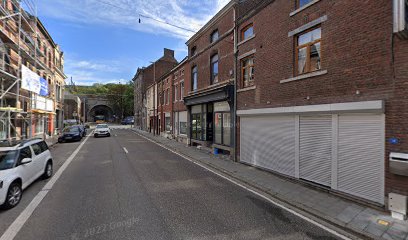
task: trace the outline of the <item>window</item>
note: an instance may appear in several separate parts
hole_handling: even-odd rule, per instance
[[[297,36],[296,57],[296,74],[299,75],[319,70],[321,69],[321,28],[317,28]]]
[[[42,151],[41,146],[37,143],[38,144],[34,144],[31,146],[36,156],[37,155],[38,155],[42,153]]]
[[[311,2],[313,0],[297,0],[297,6],[295,7],[300,8]]]
[[[180,134],[186,135],[187,133],[187,122],[180,122],[180,125],[179,130]]]
[[[180,100],[183,100],[184,94],[184,82],[180,82]]]
[[[198,71],[197,66],[194,66],[192,69],[192,90],[195,91],[196,91],[198,86],[197,87],[198,83]]]
[[[169,89],[166,90],[167,94],[166,104],[168,105],[170,102],[170,96]]]
[[[169,117],[165,117],[165,121],[166,131],[169,131],[167,132],[171,131],[171,118]]]
[[[199,114],[192,114],[192,138],[197,140],[201,140],[202,139],[201,122],[201,113],[197,113]]]
[[[191,48],[190,52],[190,56],[192,56],[196,55],[197,51],[197,47],[195,46]]]
[[[216,30],[212,32],[210,41],[212,42],[210,43],[213,43],[218,40],[219,36],[219,34],[218,30]]]
[[[39,143],[40,147],[41,147],[41,151],[43,152],[49,149],[47,144],[45,144],[47,143],[43,141]]]
[[[22,163],[20,162],[25,158],[32,158],[32,153],[29,147],[26,147],[20,150],[20,154],[18,159],[18,163]]]
[[[249,25],[242,29],[241,34],[241,39],[242,41],[247,39],[253,36],[254,35],[253,24],[249,24]]]
[[[218,54],[216,54],[211,57],[211,84],[219,82],[218,81],[218,71],[219,73],[218,64]]]
[[[178,99],[178,85],[174,85],[174,101],[176,102]]]
[[[242,60],[242,75],[243,87],[249,87],[254,85],[254,57],[252,56]]]

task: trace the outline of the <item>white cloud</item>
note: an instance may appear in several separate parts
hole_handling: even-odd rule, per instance
[[[148,18],[141,17],[141,24],[139,24],[139,14],[185,28],[197,31],[219,10],[229,2],[229,0],[204,0],[200,1],[194,0],[98,0],[44,0],[39,2],[39,14],[45,16],[61,19],[74,23],[85,24],[99,24],[117,26],[154,34],[163,34],[182,39],[184,40],[192,36],[194,33],[155,21]]]

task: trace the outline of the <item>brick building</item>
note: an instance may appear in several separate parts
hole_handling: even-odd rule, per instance
[[[232,122],[233,100],[234,60],[234,11],[235,1],[231,1],[191,38],[187,42],[189,53],[188,68],[190,68],[191,84],[190,90],[184,100],[188,110],[188,137],[192,145],[201,145],[215,148],[228,152],[232,152],[233,128]]]
[[[147,67],[139,68],[136,73],[133,79],[134,83],[135,113],[135,126],[138,128],[146,131],[151,128],[150,121],[153,120],[154,127],[152,128],[159,131],[157,122],[158,118],[157,113],[157,108],[153,107],[153,112],[147,112],[147,89],[159,81],[159,79],[176,65],[177,65],[177,61],[174,57],[174,51],[169,49],[164,49],[164,55],[156,61]],[[156,90],[151,93],[156,95]],[[152,98],[156,98],[155,96],[149,96]],[[157,106],[157,102],[152,105]]]
[[[187,63],[188,58],[186,57],[181,61],[179,65],[175,67],[172,71],[173,79],[173,101],[173,112],[172,116],[173,124],[173,131],[172,131],[174,138],[178,141],[186,143],[188,142],[187,139],[188,126],[187,121],[187,109],[184,103],[183,97],[187,95],[190,90],[191,86],[190,77],[190,68],[188,62]]]
[[[388,193],[408,194],[408,174],[391,168],[389,158],[391,152],[408,153],[407,91],[408,71],[408,40],[393,34],[393,1],[384,0],[372,1],[348,1],[320,0],[299,1],[276,0],[263,2],[249,7],[246,13],[238,16],[237,93],[238,138],[237,153],[241,162],[253,165],[357,199],[382,206],[387,204]]]

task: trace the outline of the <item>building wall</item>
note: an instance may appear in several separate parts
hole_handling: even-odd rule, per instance
[[[385,0],[371,1],[337,1],[331,0],[321,1],[292,16],[288,15],[295,9],[295,1],[276,0],[247,19],[241,20],[240,29],[252,22],[254,26],[255,37],[239,46],[239,55],[255,50],[255,88],[245,91],[239,90],[237,97],[237,110],[260,108],[267,108],[347,102],[355,102],[373,100],[385,100],[386,128],[386,138],[395,137],[400,138],[400,143],[396,145],[386,144],[385,160],[386,168],[386,192],[396,192],[408,195],[408,177],[400,177],[388,172],[388,156],[390,151],[408,152],[408,144],[406,140],[408,124],[406,120],[407,114],[403,110],[408,104],[406,94],[407,68],[407,60],[408,46],[407,40],[400,40],[392,34],[392,1]],[[327,16],[327,20],[321,23],[322,38],[322,70],[328,72],[322,75],[284,83],[280,81],[295,77],[295,37],[288,37],[289,32],[323,16]],[[239,89],[243,89],[241,71],[237,71]],[[240,63],[237,68],[242,68]]]
[[[191,78],[191,70],[194,66],[198,66],[198,91],[205,89],[211,85],[210,78],[211,74],[210,65],[210,59],[214,54],[218,53],[219,59],[219,83],[226,81],[232,81],[233,77],[234,61],[234,44],[233,35],[234,21],[233,7],[229,11],[212,26],[205,31],[196,39],[188,44],[190,51],[195,46],[197,50],[197,54],[189,57],[188,66],[190,73],[190,86],[189,90],[190,92],[192,87]],[[217,28],[219,32],[219,40],[212,44],[210,42],[211,33]]]

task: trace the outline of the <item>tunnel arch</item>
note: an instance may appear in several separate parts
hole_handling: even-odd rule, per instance
[[[114,120],[114,112],[112,108],[106,105],[102,104],[98,104],[90,108],[89,112],[88,113],[88,121],[94,122],[98,119],[95,118],[98,116],[104,116],[104,121],[109,122],[115,121]]]

